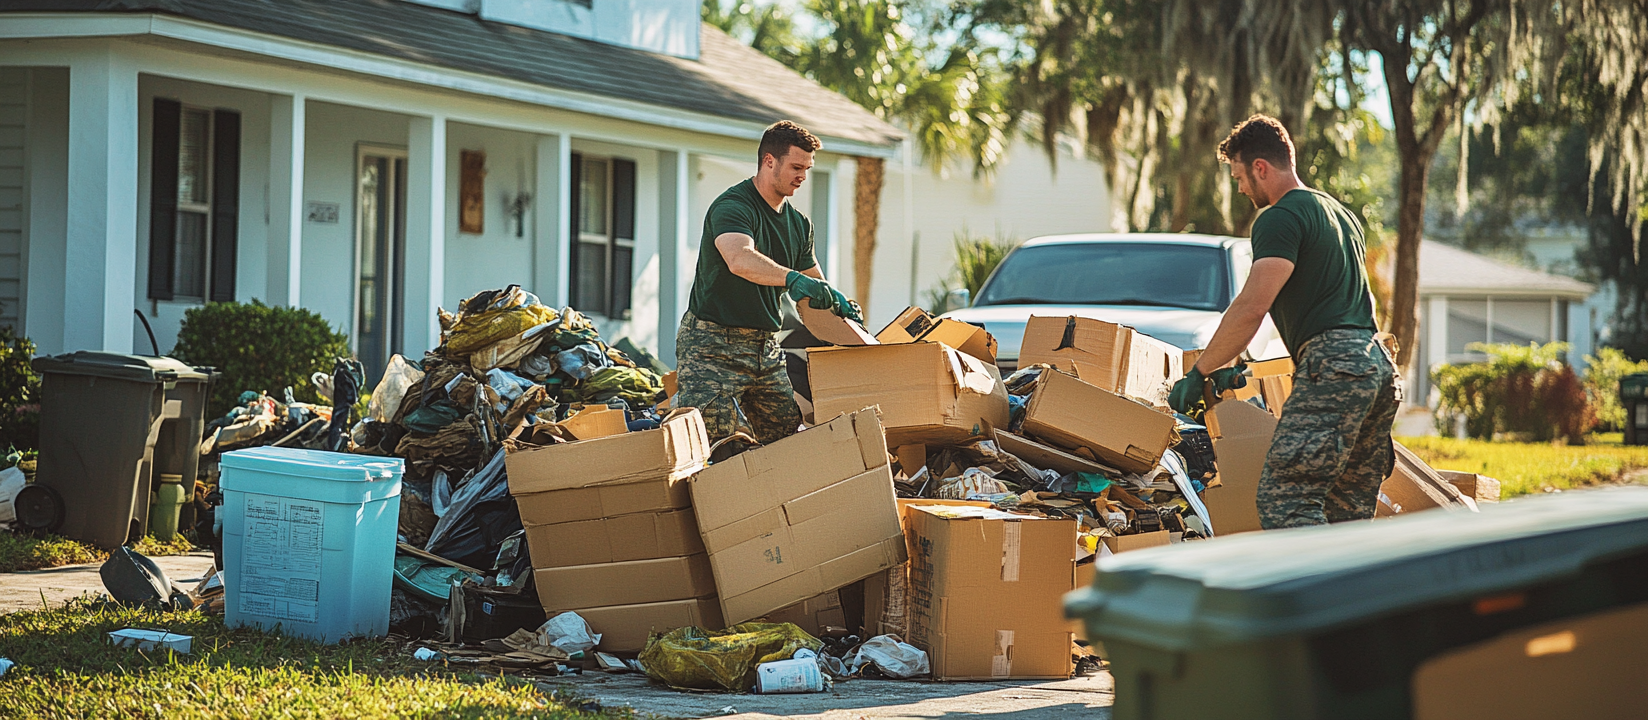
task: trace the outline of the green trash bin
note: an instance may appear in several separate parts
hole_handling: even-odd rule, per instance
[[[1626,412],[1626,419],[1624,427],[1624,443],[1628,445],[1648,445],[1648,373],[1637,373],[1624,376],[1620,382],[1619,395],[1621,403]]]
[[[1648,712],[1648,488],[1628,487],[1560,493],[1485,506],[1480,513],[1417,513],[1386,520],[1241,535],[1130,552],[1101,560],[1093,586],[1066,595],[1066,614],[1084,619],[1088,636],[1103,643],[1115,682],[1115,719],[1276,720],[1385,718],[1510,720],[1514,718],[1639,718]]]
[[[176,474],[192,488],[199,464],[199,443],[204,430],[206,402],[213,374],[210,368],[193,368],[173,358],[82,351],[70,354],[35,358],[31,365],[42,376],[39,462],[35,484],[19,496],[19,522],[27,529],[57,533],[111,550],[146,534],[151,500],[160,474]]]

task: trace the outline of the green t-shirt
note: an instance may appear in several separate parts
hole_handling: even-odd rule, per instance
[[[1270,313],[1286,346],[1296,358],[1303,344],[1323,331],[1343,328],[1376,330],[1374,307],[1364,264],[1365,248],[1364,232],[1357,218],[1332,197],[1316,190],[1295,188],[1259,215],[1252,225],[1251,242],[1255,260],[1272,257],[1283,258],[1295,263],[1292,273],[1272,304]]]
[[[776,212],[758,192],[749,178],[723,192],[710,206],[705,217],[696,272],[689,304],[689,312],[701,319],[726,326],[777,331],[781,326],[781,301],[786,288],[761,286],[733,274],[715,244],[715,238],[726,233],[740,233],[753,237],[756,250],[780,265],[800,272],[816,266],[811,222],[788,202]]]

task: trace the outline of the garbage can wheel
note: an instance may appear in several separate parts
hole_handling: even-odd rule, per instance
[[[38,533],[46,533],[55,532],[64,522],[64,504],[61,495],[51,487],[32,483],[27,485],[19,492],[14,501],[16,520],[26,530]]]

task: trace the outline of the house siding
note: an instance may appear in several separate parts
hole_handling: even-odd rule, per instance
[[[29,106],[29,70],[22,68],[0,66],[0,325],[24,332],[23,284],[25,280],[26,175],[25,152]]]

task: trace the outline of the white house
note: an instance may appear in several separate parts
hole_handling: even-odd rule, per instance
[[[161,353],[171,348],[184,310],[209,300],[260,301],[311,308],[347,334],[364,362],[378,368],[392,352],[420,353],[438,342],[437,310],[480,290],[519,282],[549,303],[588,311],[611,339],[627,335],[672,360],[675,326],[685,305],[706,205],[727,186],[753,172],[756,142],[765,124],[788,117],[813,130],[825,142],[814,174],[795,202],[813,218],[821,264],[834,277],[849,266],[854,156],[896,158],[902,132],[701,22],[695,0],[21,0],[0,3],[0,310],[47,353],[86,349],[150,351],[134,308],[153,324]]]
[[[1414,356],[1424,371],[1410,373],[1408,398],[1415,404],[1427,404],[1431,388],[1428,370],[1440,364],[1482,361],[1486,355],[1467,348],[1473,343],[1502,343],[1523,344],[1559,341],[1573,343],[1569,361],[1577,362],[1591,351],[1590,313],[1584,304],[1595,289],[1590,285],[1570,278],[1511,265],[1435,241],[1422,242],[1419,261],[1420,343]]]

